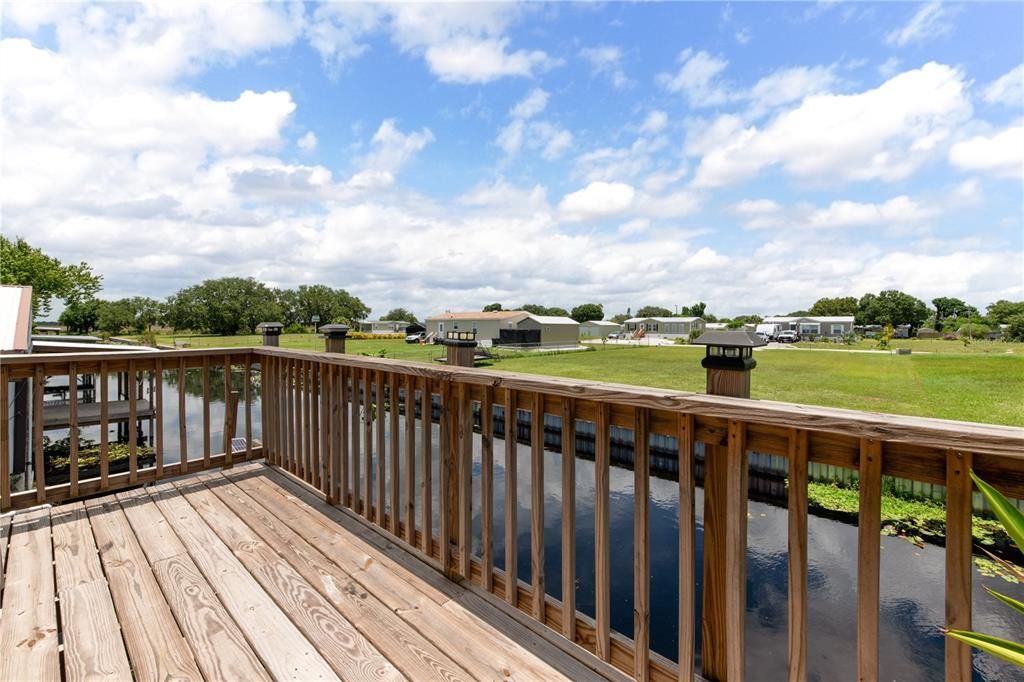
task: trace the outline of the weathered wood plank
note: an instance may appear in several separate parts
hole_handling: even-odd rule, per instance
[[[211,449],[211,436],[210,397],[211,382],[210,371],[210,357],[204,354],[202,364],[202,381],[203,451],[203,462],[204,468],[210,467]]]
[[[439,479],[438,491],[439,503],[438,541],[441,552],[441,565],[444,572],[450,577],[455,578],[455,569],[451,560],[451,550],[453,534],[458,532],[457,510],[458,506],[457,457],[457,438],[453,432],[456,427],[454,422],[457,410],[453,403],[454,399],[451,382],[443,381],[440,387],[441,404],[439,438]]]
[[[33,406],[32,413],[33,420],[32,433],[32,448],[36,498],[38,504],[44,504],[46,497],[44,442],[43,404],[45,378],[45,371],[43,365],[36,365],[34,373],[32,387]]]
[[[725,520],[725,613],[726,663],[728,680],[744,680],[744,643],[746,603],[746,572],[748,472],[745,423],[731,419],[728,428],[728,455],[726,479],[727,505]]]
[[[422,550],[428,557],[432,555],[432,484],[432,387],[430,378],[423,378],[421,393],[421,515]]]
[[[277,518],[276,509],[264,507],[230,480],[218,475],[206,478],[205,482],[212,492],[255,531],[267,545],[272,547],[351,623],[405,675],[414,680],[446,680],[469,679],[468,673],[381,601],[376,595],[363,591],[350,575],[328,559],[319,549]]]
[[[221,500],[199,481],[191,479],[175,483],[179,493],[205,521],[214,534],[225,544],[280,608],[292,621],[342,679],[404,679],[397,669],[349,622],[287,562],[269,546]]]
[[[542,394],[534,394],[532,402],[531,417],[531,586],[533,598],[532,615],[540,622],[545,622],[546,587],[545,578],[544,509],[544,421],[543,398]]]
[[[164,459],[165,455],[164,428],[164,415],[163,382],[164,366],[162,360],[155,360],[156,364],[153,388],[154,392],[155,414],[155,441],[156,473],[159,478],[163,476]]]
[[[57,613],[56,615],[54,577],[51,565],[53,559],[48,508],[18,513],[12,521],[6,569],[2,618],[0,624],[0,679],[8,680],[22,679],[29,670],[35,679],[60,681]]]
[[[276,604],[238,559],[171,484],[163,483],[150,491],[161,511],[171,523],[192,559],[243,633],[271,676],[277,679],[339,679],[314,646]],[[251,617],[255,612],[260,618]]]
[[[109,421],[108,417],[109,405],[109,376],[106,361],[100,361],[99,379],[100,385],[99,389],[100,409],[100,490],[107,489],[109,474]],[[184,409],[181,413],[182,432],[184,433]]]
[[[225,455],[225,466],[230,467],[233,463],[233,449],[232,445],[237,417],[237,393],[233,392],[231,377],[232,368],[230,355],[226,355],[223,360],[223,392],[224,414],[222,438],[222,451]],[[234,394],[234,404],[231,402]]]
[[[611,661],[610,630],[610,553],[611,549],[610,534],[610,434],[609,430],[610,406],[606,403],[601,403],[597,415],[595,445],[595,614],[595,651],[597,656],[605,661]]]
[[[972,625],[972,482],[969,474],[972,466],[972,453],[952,450],[947,453],[946,545],[945,592],[946,597],[945,626],[950,629],[970,630]],[[947,682],[969,682],[972,677],[972,652],[969,646],[950,637],[945,637],[945,678]]]
[[[186,405],[186,392],[184,388],[186,385],[186,376],[187,370],[184,356],[179,360],[178,371],[178,416],[180,463],[183,465],[188,461]]]
[[[357,513],[361,512],[360,503],[361,496],[360,489],[360,412],[367,406],[364,401],[360,381],[364,372],[354,368],[351,372],[351,426],[350,430],[351,440],[352,478],[351,508]]]
[[[373,433],[374,421],[380,416],[377,412],[377,398],[374,394],[374,373],[368,370],[364,372],[363,379],[364,400],[363,433],[363,462],[364,466],[363,491],[363,517],[373,522],[374,514],[374,501],[373,497],[374,485],[374,448]]]
[[[252,375],[255,370],[251,360],[247,357],[243,366],[244,381],[243,396],[245,408],[246,422],[245,436],[246,440],[246,461],[251,460],[253,456],[253,406]],[[261,415],[261,423],[266,424]],[[261,380],[262,378],[262,367],[261,369]]]
[[[516,607],[518,599],[518,487],[517,483],[518,471],[517,461],[518,457],[516,432],[517,428],[517,393],[507,389],[504,402],[505,425],[504,441],[505,447],[505,483],[504,508],[506,601]]]
[[[634,530],[633,536],[634,556],[634,679],[644,682],[650,679],[650,566],[649,521],[650,478],[649,427],[649,411],[643,408],[638,408],[635,415],[634,436]]]
[[[70,459],[69,476],[70,490],[73,497],[78,495],[79,477],[79,438],[80,434],[78,424],[78,393],[77,389],[78,373],[78,366],[76,362],[70,362],[68,369],[69,403],[69,455]],[[6,403],[6,392],[4,396]]]
[[[191,650],[183,637],[123,511],[112,496],[88,501],[86,506],[103,565],[133,671],[137,680],[162,680],[178,678],[196,680],[202,679]]]
[[[808,587],[807,583],[808,559],[807,551],[808,479],[808,434],[804,431],[792,429],[789,437],[788,508],[788,582],[789,682],[803,682],[806,678],[807,636],[807,605]]]
[[[415,541],[415,481],[416,477],[415,462],[415,412],[416,406],[414,378],[406,375],[403,379],[405,400],[404,404],[405,416],[405,470],[404,489],[405,505],[404,514],[406,534],[405,539],[409,545],[413,545]]]
[[[860,476],[859,490],[860,494],[858,528],[857,613],[857,667],[859,680],[875,680],[878,676],[878,638],[880,585],[879,581],[880,553],[881,478],[882,460],[881,442],[866,438],[861,441],[859,470]]]
[[[678,587],[678,630],[679,634],[678,675],[679,682],[691,682],[694,678],[695,652],[695,576],[696,554],[695,521],[694,420],[693,414],[679,414],[677,427],[679,474],[678,479],[679,498],[678,543],[679,580]]]
[[[64,665],[65,677],[68,681],[87,680],[132,680],[131,670],[114,607],[101,566],[91,527],[83,503],[76,503],[51,509],[51,523],[53,540],[56,587],[61,607],[60,619],[64,649]]]
[[[459,573],[467,579],[471,579],[472,527],[472,467],[473,445],[473,411],[470,393],[466,385],[460,385],[456,418],[458,423],[457,432],[457,470],[456,474],[458,507],[458,539]]]
[[[348,485],[349,461],[348,410],[352,408],[349,399],[348,381],[349,371],[343,367],[337,367],[335,378],[335,411],[336,441],[335,446],[337,450],[336,459],[336,464],[338,468],[337,485],[338,505],[345,506],[348,502],[349,496]]]
[[[389,464],[390,486],[390,531],[394,535],[399,537],[403,512],[400,495],[400,460],[401,452],[399,406],[400,397],[398,375],[389,373],[389,415],[390,443]]]
[[[377,372],[375,379],[375,395],[376,407],[375,411],[376,455],[376,489],[375,520],[378,527],[386,528],[385,512],[386,508],[386,493],[387,455],[385,442],[387,409],[386,408],[384,372]]]
[[[3,590],[5,578],[5,565],[7,554],[7,550],[10,534],[11,524],[13,519],[13,515],[0,516],[0,591]]]
[[[130,360],[128,364],[127,381],[127,398],[129,405],[129,412],[127,428],[128,434],[129,460],[129,483],[135,483],[138,477],[137,444],[137,398],[138,376],[135,362]]]

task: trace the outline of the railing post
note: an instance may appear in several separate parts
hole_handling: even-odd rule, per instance
[[[705,503],[703,612],[702,623],[702,675],[709,680],[736,682],[744,678],[744,625],[746,594],[747,494],[748,473],[745,423],[731,419],[717,443],[705,443],[704,478]],[[752,352],[754,347],[765,345],[763,341],[745,332],[715,332],[703,334],[697,342],[707,346],[707,353],[702,362],[707,371],[707,394],[743,398],[750,398],[750,372],[756,365]]]
[[[255,327],[262,335],[262,346],[279,347],[279,338],[283,329],[283,324],[279,322],[262,322]]]
[[[325,343],[325,352],[345,354],[346,340],[349,329],[350,328],[342,324],[328,324],[320,327],[319,330],[324,335]]]

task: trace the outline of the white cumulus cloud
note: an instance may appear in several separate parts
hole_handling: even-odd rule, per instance
[[[582,189],[565,195],[559,205],[559,212],[563,220],[570,222],[579,222],[587,220],[599,220],[624,213],[632,206],[636,192],[632,186],[624,183],[611,183],[598,181],[591,183]]]

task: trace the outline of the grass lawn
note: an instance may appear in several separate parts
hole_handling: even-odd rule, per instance
[[[756,398],[900,414],[1024,426],[1024,353],[941,353],[904,356],[864,353],[802,352],[784,349],[756,352],[757,366],[752,375],[752,395]],[[700,365],[703,347],[672,346],[668,347],[608,347],[586,352],[545,355],[521,355],[491,362],[492,369],[701,392],[705,389],[705,371]],[[348,340],[347,352],[407,360],[429,361],[441,355],[441,346],[408,344],[400,340]],[[159,336],[160,343],[172,344],[175,339],[188,342],[193,347],[260,346],[260,336],[214,337]],[[315,334],[281,335],[281,347],[323,350],[323,339]],[[1004,348],[1015,344],[991,343]],[[931,341],[909,342],[927,345]],[[822,344],[836,349],[836,344]]]

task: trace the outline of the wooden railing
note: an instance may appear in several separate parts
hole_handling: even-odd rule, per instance
[[[235,461],[263,456],[252,432],[254,357],[249,349],[194,350],[4,356],[0,362],[0,385],[5,390],[0,405],[0,512],[121,489],[190,472],[231,465]],[[80,477],[85,467],[79,463],[79,438],[69,438],[68,482],[48,481],[44,444],[46,431],[77,433],[88,426],[98,427],[99,451],[96,476]],[[178,395],[176,414],[178,431],[173,462],[167,458],[166,415],[175,413],[175,406],[164,403],[165,380],[174,377]],[[187,419],[185,387],[189,371],[199,375],[202,420]],[[111,464],[109,431],[114,424],[125,424],[124,439],[129,452],[126,464]],[[138,424],[142,418],[153,421],[152,465],[140,466]],[[69,388],[67,401],[45,401],[47,381],[66,380]],[[25,460],[24,470],[33,474],[21,483],[23,490],[12,490],[12,464],[20,450]],[[231,445],[238,421],[239,406],[244,414],[244,447],[237,451]],[[90,399],[78,400],[78,377],[94,375]],[[225,407],[222,421],[211,423],[211,404],[217,394]],[[188,432],[201,429],[202,447],[188,448]],[[221,371],[223,381],[216,387],[211,380],[211,369]],[[56,407],[64,408],[55,423],[45,415]],[[240,377],[241,391],[235,390],[230,377]],[[111,398],[111,383],[116,377],[118,396]],[[221,443],[210,442],[213,434],[221,430]],[[141,383],[148,392],[145,397],[137,392]]]
[[[402,362],[358,356],[259,348],[251,350],[180,351],[82,358],[4,359],[4,380],[80,372],[147,371],[231,363],[251,375],[260,366],[262,448],[251,451],[321,493],[328,502],[349,509],[455,579],[462,579],[497,597],[638,680],[693,680],[695,671],[694,623],[698,596],[702,600],[702,676],[717,680],[743,680],[747,531],[747,456],[752,450],[788,458],[789,679],[805,680],[807,646],[807,463],[820,462],[858,470],[861,489],[858,542],[856,654],[859,679],[878,679],[880,499],[883,474],[947,486],[946,626],[964,628],[971,625],[971,467],[1011,496],[1024,498],[1024,429],[726,398],[647,388]],[[546,594],[543,415],[556,415],[563,425],[591,421],[595,435],[595,610],[593,618],[576,610],[575,460],[562,456],[561,573],[562,601]],[[678,653],[674,661],[650,651],[649,443],[654,435],[671,436],[678,445],[679,549]],[[610,536],[611,428],[632,430],[634,447],[634,623],[632,639],[611,629],[610,556],[622,540]],[[211,456],[207,415],[203,458],[169,466],[125,475],[13,495],[3,508],[79,495],[212,466],[231,465],[231,452]],[[517,577],[518,416],[530,420],[530,581]],[[704,589],[695,594],[695,449],[700,442],[704,452]],[[494,455],[505,465],[504,569],[496,565],[494,530]],[[946,680],[970,680],[971,650],[951,640],[946,644]],[[472,542],[474,452],[478,452],[482,537],[476,554]],[[562,453],[575,453],[576,428],[562,428]],[[434,464],[438,472],[438,497],[432,497]]]

